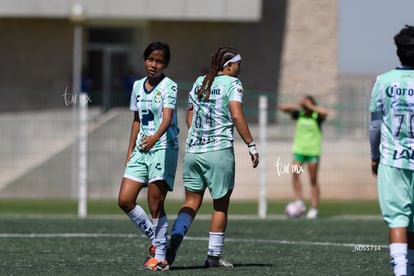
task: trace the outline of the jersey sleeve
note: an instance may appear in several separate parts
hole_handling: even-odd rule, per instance
[[[163,106],[163,108],[168,108],[175,109],[176,105],[177,97],[177,92],[178,88],[176,83],[172,81],[169,81],[166,87],[166,97]]]
[[[189,110],[193,110],[193,105],[194,105],[197,94],[198,89],[200,88],[204,77],[205,76],[201,76],[197,78],[197,79],[194,83],[191,90],[190,91],[188,95],[188,100],[186,109]]]
[[[376,113],[377,112],[381,112],[382,110],[382,103],[380,95],[381,86],[380,81],[380,77],[378,76],[373,87],[371,95],[371,99],[369,108],[370,112]]]
[[[237,80],[232,81],[229,87],[229,101],[236,101],[242,103],[243,92],[243,88],[242,84],[239,79],[235,79]]]
[[[138,111],[137,104],[137,97],[139,84],[138,86],[139,81],[135,81],[133,85],[133,86],[130,99],[130,110],[133,111]]]

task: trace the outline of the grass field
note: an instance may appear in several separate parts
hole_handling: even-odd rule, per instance
[[[208,229],[208,215],[212,204],[207,201],[200,213],[200,217],[193,223],[179,251],[175,262],[168,273],[172,275],[342,275],[392,275],[389,263],[387,229],[379,214],[377,202],[325,202],[321,204],[321,216],[318,220],[295,219],[285,219],[283,215],[284,202],[269,203],[268,212],[273,215],[266,219],[257,219],[257,204],[253,202],[232,202],[231,211],[232,215],[228,225],[224,253],[224,257],[235,264],[233,269],[206,269],[202,267],[206,256]],[[127,217],[121,213],[113,202],[90,202],[88,206],[89,216],[85,219],[77,219],[76,214],[76,202],[49,201],[0,200],[0,275],[138,275],[151,272],[137,271],[138,265],[142,264],[147,252],[148,242],[134,227]],[[166,206],[172,220],[179,207],[179,202],[169,202]]]

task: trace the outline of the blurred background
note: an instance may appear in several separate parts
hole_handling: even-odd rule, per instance
[[[184,123],[186,99],[193,81],[208,69],[211,54],[217,47],[228,45],[239,49],[243,60],[240,78],[245,89],[244,98],[245,112],[262,158],[261,168],[254,170],[251,166],[247,148],[236,133],[236,187],[233,198],[243,200],[258,200],[260,179],[264,180],[267,200],[292,199],[291,174],[279,171],[281,165],[287,167],[292,160],[291,145],[295,123],[287,116],[277,111],[277,103],[297,102],[305,93],[314,95],[319,104],[329,108],[330,114],[323,127],[324,134],[320,173],[322,199],[376,199],[376,180],[371,176],[368,134],[369,120],[368,105],[372,85],[377,75],[399,65],[392,37],[406,24],[414,24],[414,18],[408,13],[414,9],[414,2],[407,0],[394,1],[380,0],[208,0],[76,0],[21,0],[0,2],[0,98],[0,198],[57,199],[76,199],[78,195],[78,167],[79,99],[77,95],[75,73],[80,75],[81,91],[87,93],[88,104],[87,131],[87,190],[89,199],[116,199],[123,172],[133,113],[128,109],[132,82],[145,74],[142,57],[143,50],[150,41],[160,40],[170,43],[172,55],[170,64],[165,73],[179,84],[178,112],[180,123],[180,156],[174,192],[169,194],[169,198],[183,199],[181,167],[186,131]],[[266,135],[265,143],[259,144],[259,96],[265,96],[268,101]],[[302,176],[306,197],[310,195],[306,169]],[[77,57],[81,59],[80,70],[76,71],[74,61]],[[74,50],[79,42],[81,46],[79,53]],[[80,31],[80,41],[75,31]]]

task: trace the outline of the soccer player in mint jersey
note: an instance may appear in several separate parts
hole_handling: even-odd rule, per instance
[[[155,271],[165,271],[169,269],[166,259],[166,252],[168,229],[168,221],[164,206],[164,202],[168,191],[173,191],[178,155],[178,131],[176,108],[177,84],[165,75],[164,71],[168,66],[170,58],[170,50],[168,44],[161,42],[153,42],[145,49],[143,57],[147,76],[134,82],[131,95],[130,108],[134,113],[126,162],[126,166],[119,193],[118,204],[131,220],[151,241],[149,256],[143,265],[145,269]],[[148,188],[147,194],[147,201],[152,220],[151,221],[141,206],[135,203],[142,188]]]
[[[167,259],[170,265],[173,263],[179,246],[196,215],[202,203],[205,190],[208,188],[212,198],[214,207],[210,224],[207,257],[204,267],[232,267],[233,265],[222,257],[230,198],[234,187],[235,169],[235,161],[233,143],[234,125],[246,145],[254,168],[258,166],[259,158],[254,141],[243,113],[242,106],[243,86],[237,77],[240,70],[241,57],[235,48],[223,47],[216,50],[212,55],[209,72],[205,75],[197,78],[189,95],[186,123],[189,129],[186,144],[186,149],[183,166],[183,177],[185,189],[185,200],[172,227],[170,242],[167,251]]]
[[[321,150],[322,133],[321,126],[322,122],[326,119],[328,112],[326,108],[319,106],[311,95],[303,96],[298,104],[283,104],[279,105],[278,109],[284,112],[289,113],[296,122],[293,144],[293,165],[302,168],[303,164],[307,164],[311,187],[311,207],[306,216],[310,219],[315,219],[318,215],[318,209],[320,197],[320,189],[318,181],[318,173]],[[293,180],[293,187],[295,198],[295,204],[298,204],[304,213],[306,209],[303,199],[302,188],[300,181],[300,174],[302,171],[301,169],[292,172]]]
[[[394,36],[397,52],[401,65],[396,68],[378,76],[372,90],[370,106],[371,117],[370,134],[371,160],[372,174],[377,177],[378,195],[382,215],[389,229],[390,254],[394,275],[414,275],[414,171],[414,26],[407,26]]]

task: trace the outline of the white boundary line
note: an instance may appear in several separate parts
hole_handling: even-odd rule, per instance
[[[247,243],[258,243],[277,244],[300,245],[320,246],[335,247],[350,247],[355,248],[366,249],[363,251],[373,251],[373,249],[379,250],[379,248],[388,248],[388,245],[371,245],[365,244],[345,243],[310,241],[300,241],[278,240],[252,239],[226,238],[226,242]],[[144,237],[143,235],[122,233],[107,233],[109,234],[101,233],[31,233],[27,234],[5,233],[0,233],[0,238],[135,238]],[[208,241],[208,237],[192,237],[186,236],[184,240],[203,241]]]

